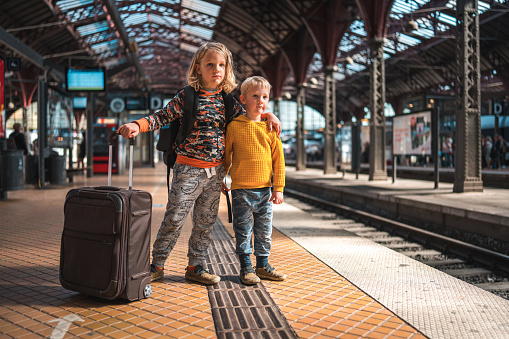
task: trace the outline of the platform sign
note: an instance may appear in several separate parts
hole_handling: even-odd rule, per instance
[[[395,155],[431,155],[431,112],[427,111],[423,112],[393,116],[393,151]]]
[[[492,100],[492,108],[491,106],[492,114],[495,115],[508,115],[509,113],[509,103],[507,102]]]
[[[5,138],[5,99],[4,95],[5,89],[4,78],[4,69],[5,67],[4,60],[0,59],[0,138]]]
[[[7,61],[7,69],[10,71],[21,71],[22,69],[22,63],[21,58],[8,58]]]

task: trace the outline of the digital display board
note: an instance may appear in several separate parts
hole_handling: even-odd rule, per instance
[[[73,100],[73,107],[76,109],[86,109],[87,105],[87,97],[74,97]]]
[[[68,91],[106,91],[106,78],[105,69],[101,68],[67,68],[66,71],[66,85]]]
[[[143,97],[127,97],[125,100],[125,109],[128,110],[144,110],[146,105],[145,104],[145,98]]]

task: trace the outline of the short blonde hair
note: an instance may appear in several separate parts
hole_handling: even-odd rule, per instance
[[[253,87],[256,86],[260,86],[266,88],[270,90],[272,86],[270,84],[266,79],[260,76],[253,76],[251,77],[250,77],[245,80],[244,81],[241,86],[241,95],[245,96],[248,91]]]
[[[218,53],[224,57],[226,62],[225,69],[225,76],[221,85],[223,90],[227,93],[233,91],[236,87],[236,82],[233,67],[234,67],[233,60],[231,53],[226,46],[220,43],[214,42],[209,42],[202,45],[196,52],[193,58],[187,74],[187,78],[189,85],[193,87],[198,92],[202,86],[198,72],[197,74],[196,66],[200,64],[201,60],[208,51],[212,50]]]

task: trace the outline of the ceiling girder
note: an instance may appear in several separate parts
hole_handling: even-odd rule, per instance
[[[144,71],[139,61],[133,46],[133,41],[130,41],[122,20],[119,13],[115,3],[113,1],[115,0],[102,0],[109,14],[109,18],[114,25],[116,29],[119,34],[124,47],[126,49],[125,52],[129,60],[133,64],[137,71],[141,82],[146,82],[147,80],[145,76]]]
[[[44,59],[43,57],[30,47],[28,46],[6,31],[4,28],[0,27],[0,43],[4,44],[24,57],[29,60],[38,67],[48,72],[61,82],[65,82],[65,76],[64,71],[62,67]]]

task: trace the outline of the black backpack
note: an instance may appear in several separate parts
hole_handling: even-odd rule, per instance
[[[164,161],[167,166],[167,183],[169,188],[169,173],[175,162],[177,156],[176,151],[177,146],[182,143],[193,129],[197,114],[199,99],[199,93],[195,91],[193,87],[187,85],[184,89],[184,112],[181,124],[179,119],[173,121],[168,125],[164,127],[160,130],[159,139],[155,149],[164,152]],[[226,127],[232,119],[235,100],[232,94],[221,91],[222,94],[226,112],[225,121]]]

